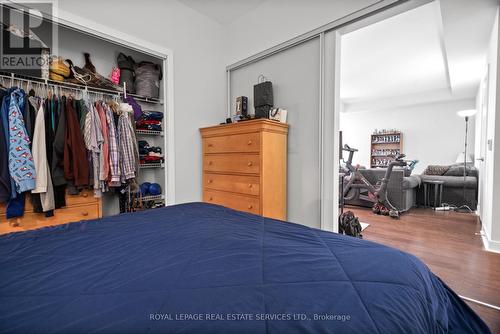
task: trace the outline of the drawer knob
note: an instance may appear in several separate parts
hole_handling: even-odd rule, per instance
[[[212,165],[213,163],[214,162],[210,161],[209,160],[208,165]]]
[[[88,198],[88,193],[85,192],[81,195],[86,198],[87,196]]]
[[[213,197],[211,195],[209,198],[209,201],[212,201],[213,199]]]
[[[248,184],[248,188],[252,188],[254,186],[252,184]]]
[[[253,165],[254,164],[250,161],[250,163],[249,161],[247,165],[249,166],[249,167]]]
[[[213,144],[208,144],[208,147],[213,147]]]
[[[248,209],[252,209],[253,207],[254,206],[250,204],[249,206],[248,204]]]
[[[89,213],[85,211],[86,212],[82,212],[83,217],[84,216],[88,216],[89,214]]]
[[[213,183],[213,181],[214,180],[210,179],[209,178],[208,183]]]
[[[253,141],[252,143],[252,140],[249,140],[247,144],[250,145],[252,145]]]

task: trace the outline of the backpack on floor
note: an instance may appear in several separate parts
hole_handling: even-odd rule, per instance
[[[358,218],[356,217],[352,211],[348,211],[344,213],[339,217],[339,233],[351,236],[362,239],[362,233],[361,235],[362,228]]]

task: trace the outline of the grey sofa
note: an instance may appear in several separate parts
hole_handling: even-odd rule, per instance
[[[388,185],[388,199],[399,211],[407,211],[416,205],[416,190],[420,184],[420,180],[419,176],[405,176],[405,171],[401,170],[394,170]],[[379,168],[375,168],[373,169],[360,169],[360,171],[364,177],[368,179],[374,185],[384,177],[386,170]],[[370,207],[374,204],[372,202],[356,199],[350,201],[346,201],[344,204]]]
[[[477,206],[478,176],[478,172],[476,168],[469,166],[467,169],[465,180],[463,174],[463,165],[452,165],[441,175],[429,175],[429,166],[420,177],[423,182],[427,180],[432,181],[443,181],[443,192],[442,203],[457,206],[465,205],[469,206],[472,210],[476,210]],[[423,187],[420,187],[417,192],[418,204],[423,206],[424,200]],[[465,186],[465,201],[464,198],[464,184]],[[432,195],[431,197],[431,205],[432,203]]]

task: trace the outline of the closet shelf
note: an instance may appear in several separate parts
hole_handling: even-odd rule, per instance
[[[153,168],[164,168],[164,164],[162,163],[155,164],[151,163],[149,164],[141,164],[138,166],[142,169]]]
[[[149,196],[144,196],[139,199],[143,202],[146,201],[158,201],[166,199],[164,195],[158,195],[152,196],[153,195]]]
[[[79,90],[86,91],[93,93],[101,94],[113,96],[123,97],[124,95],[123,91],[113,90],[73,83],[56,81],[32,76],[15,74],[15,73],[0,71],[0,77],[8,80],[12,80],[29,82],[43,84],[69,89],[75,89]],[[152,98],[141,96],[134,94],[126,94],[132,96],[135,100],[143,102],[158,104],[163,104],[164,102],[162,99]]]
[[[164,103],[162,99],[146,97],[137,95],[135,94],[131,94],[127,93],[127,95],[132,96],[135,100],[148,103],[157,104],[162,104]]]
[[[164,135],[163,131],[159,131],[147,130],[136,129],[136,134],[145,135],[158,136],[162,136]]]

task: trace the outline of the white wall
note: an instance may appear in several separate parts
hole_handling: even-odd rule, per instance
[[[456,111],[464,109],[470,109],[476,107],[473,99],[436,103],[393,109],[372,111],[340,113],[340,129],[343,134],[343,143],[360,150],[355,153],[353,162],[370,168],[370,137],[375,129],[398,129],[403,132],[403,151],[409,159],[418,159],[419,163],[415,167],[414,173],[419,174],[430,164],[445,165],[455,163],[458,154],[464,150],[464,138],[465,124],[464,119],[457,116]],[[469,124],[469,142],[468,150],[473,156],[474,146],[474,119],[470,119]]]
[[[227,64],[230,64],[286,41],[292,38],[366,7],[379,1],[371,0],[267,0],[255,9],[240,17],[226,26],[227,32],[227,42],[225,51]]]
[[[489,78],[487,92],[487,116],[484,127],[487,134],[484,137],[478,134],[478,140],[483,137],[486,141],[486,146],[483,179],[480,180],[484,190],[480,207],[481,219],[486,237],[486,244],[487,248],[500,252],[500,208],[498,204],[500,200],[500,116],[500,81],[500,68],[498,65],[500,53],[498,39],[500,35],[499,26],[499,15],[497,10],[496,20],[491,35],[487,62],[489,70]]]
[[[65,0],[59,2],[59,9],[112,28],[117,31],[172,50],[174,54],[175,125],[176,192],[176,203],[201,200],[201,144],[198,127],[216,124],[225,119],[225,63],[222,58],[224,51],[224,31],[222,26],[199,13],[183,5],[176,0],[160,1],[149,0],[131,1],[108,0],[104,1],[94,0]]]

